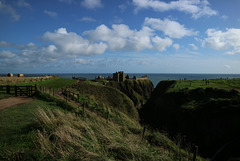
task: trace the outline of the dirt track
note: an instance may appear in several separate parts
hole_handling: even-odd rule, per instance
[[[22,104],[33,101],[35,99],[28,97],[13,97],[9,98],[0,100],[0,110],[5,109],[3,108],[8,108],[14,106]]]

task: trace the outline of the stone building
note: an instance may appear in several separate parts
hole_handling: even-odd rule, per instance
[[[18,77],[24,77],[24,74],[18,74]]]
[[[125,73],[122,71],[118,71],[120,72],[113,73],[113,80],[119,82],[123,82],[125,79]]]
[[[135,76],[132,78],[135,80],[147,80],[149,78],[147,77],[149,76],[145,75],[141,77],[137,77]]]
[[[9,77],[13,77],[13,74],[12,73],[8,73],[7,76]]]

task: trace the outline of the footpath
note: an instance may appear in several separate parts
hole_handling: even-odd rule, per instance
[[[22,104],[29,102],[35,101],[34,100],[34,99],[30,97],[11,97],[9,98],[0,100],[0,110],[14,106]]]

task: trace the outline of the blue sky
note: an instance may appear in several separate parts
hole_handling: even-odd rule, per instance
[[[240,0],[38,0],[0,0],[0,73],[90,73],[109,73],[122,70],[128,73],[229,73],[240,74],[240,12],[239,8],[240,4]]]

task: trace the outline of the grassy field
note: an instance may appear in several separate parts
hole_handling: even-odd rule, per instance
[[[188,146],[187,151],[182,149],[180,141],[172,142],[166,135],[156,131],[151,130],[147,128],[144,134],[143,140],[143,128],[136,119],[131,118],[125,113],[121,111],[120,106],[123,105],[119,99],[110,97],[113,89],[116,96],[122,93],[114,89],[93,83],[85,84],[80,84],[79,88],[82,89],[82,94],[88,94],[88,97],[100,104],[104,104],[105,99],[111,99],[115,103],[110,106],[118,105],[120,107],[113,110],[109,110],[100,105],[97,107],[102,108],[102,115],[95,111],[87,108],[83,111],[83,107],[67,103],[58,97],[47,94],[40,94],[35,97],[35,101],[26,104],[5,109],[0,111],[0,160],[170,160],[189,160],[193,157],[191,146]],[[44,85],[53,84],[56,89],[63,85],[67,83],[60,83],[62,79],[58,80],[50,81]],[[99,95],[106,95],[106,96],[95,98]],[[104,115],[104,111],[108,113],[108,115]],[[59,81],[57,86],[55,81]],[[199,156],[197,160],[202,160]]]
[[[86,110],[84,115],[78,115],[68,110],[64,110],[54,102],[49,101],[47,102],[35,98],[35,101],[30,103],[6,109],[0,111],[0,160],[85,160],[168,160],[173,160],[192,158],[193,155],[182,149],[164,135],[158,132],[146,130],[144,140],[142,140],[142,127],[138,122],[127,117],[124,113],[118,112],[119,118],[121,118],[121,123],[109,120],[108,122],[104,117],[100,117],[93,112]]]
[[[20,85],[34,85],[36,84],[37,86],[48,87],[55,89],[60,89],[64,87],[66,87],[73,84],[77,82],[77,80],[68,79],[60,78],[54,78],[56,79],[51,79],[43,81],[32,82],[17,84]]]
[[[190,90],[198,88],[204,88],[202,89],[209,88],[216,88],[220,89],[229,90],[235,89],[240,90],[240,79],[212,79],[208,80],[187,80],[183,81],[183,80],[176,81],[176,83],[168,90],[169,92],[182,90],[187,88],[188,89]]]
[[[43,87],[51,88],[57,90],[61,89],[61,88],[69,86],[77,82],[76,80],[67,79],[61,78],[52,78],[54,79],[49,79],[40,81],[32,82],[28,82],[28,78],[25,82],[26,83],[12,84],[10,85],[18,85],[23,86],[32,85],[34,86],[35,84],[40,87],[40,86]],[[12,95],[6,94],[6,91],[2,90],[0,90],[0,99],[8,98],[14,96]],[[11,82],[14,83],[14,81]],[[13,93],[15,92],[10,92]],[[26,76],[25,78],[27,78]],[[13,90],[12,88],[11,90]]]
[[[15,77],[0,77],[0,85],[13,85],[23,83],[36,82],[40,81],[44,81],[50,79],[58,78],[58,76],[50,76],[34,77],[19,77],[13,76]]]

